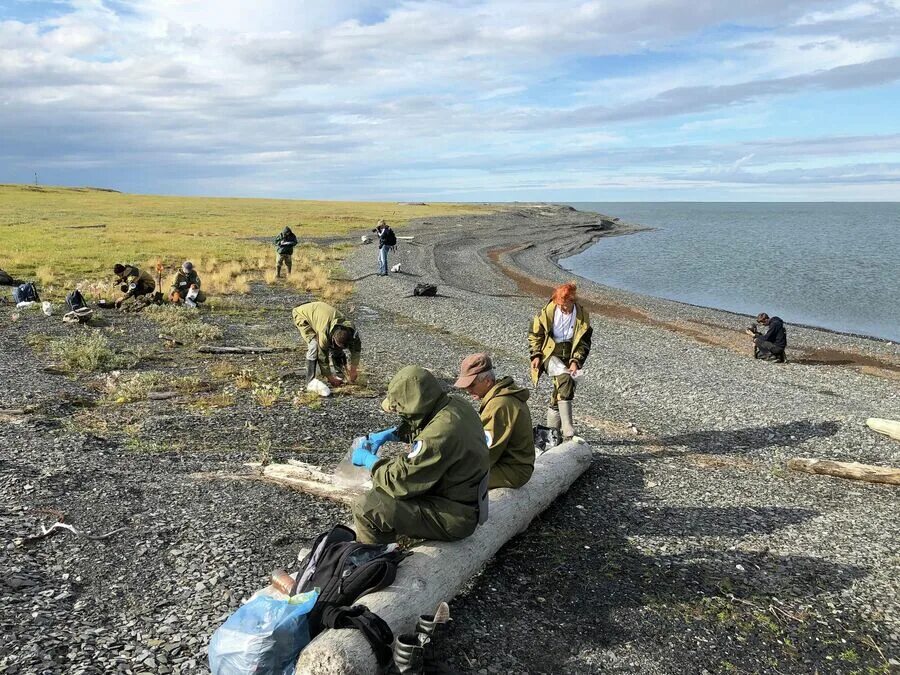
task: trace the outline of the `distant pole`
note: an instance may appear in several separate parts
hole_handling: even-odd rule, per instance
[[[37,172],[34,172],[34,183],[36,187],[38,184],[38,176]]]

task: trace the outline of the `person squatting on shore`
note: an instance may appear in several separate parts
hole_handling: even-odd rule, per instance
[[[353,322],[332,306],[320,301],[304,303],[292,310],[293,321],[307,344],[306,358],[307,372],[307,385],[315,378],[317,365],[321,374],[331,386],[336,387],[342,384],[344,375],[350,383],[356,382],[362,346],[360,336]],[[346,359],[345,348],[350,352],[349,367]],[[329,361],[330,361],[338,375],[332,373]]]
[[[183,303],[189,307],[195,307],[206,300],[206,295],[201,289],[201,282],[198,274],[193,265],[190,261],[185,261],[177,272],[171,287],[170,297],[170,301],[177,304]]]
[[[373,231],[379,236],[379,245],[378,249],[379,255],[379,276],[388,276],[388,252],[395,247],[397,243],[396,236],[391,227],[386,224],[385,220],[381,219]]]
[[[156,284],[152,276],[147,272],[140,269],[134,265],[126,265],[118,263],[114,265],[113,270],[116,278],[114,282],[120,284],[120,290],[125,294],[115,301],[115,308],[121,307],[124,301],[129,298],[142,296],[152,294],[155,290]]]
[[[299,243],[296,236],[287,225],[282,232],[275,238],[274,243],[276,250],[276,277],[280,279],[281,275],[282,266],[286,266],[288,276],[292,272],[292,257],[295,246]]]
[[[777,316],[770,317],[765,313],[759,313],[756,319],[756,323],[767,327],[766,334],[760,334],[755,324],[747,329],[746,333],[753,338],[754,346],[754,359],[773,360],[783,364],[786,360],[785,353],[787,343],[786,332],[783,321]]]
[[[554,371],[554,358],[561,363],[562,372],[553,375],[553,389],[546,421],[548,427],[560,429],[565,440],[575,436],[572,407],[576,386],[573,376],[583,367],[591,349],[592,328],[590,324],[588,312],[576,302],[576,284],[569,282],[556,288],[551,299],[534,318],[528,337],[533,381],[537,383],[541,373]]]
[[[490,477],[488,485],[490,489],[502,487],[519,488],[528,482],[534,470],[535,452],[533,426],[528,404],[529,390],[516,385],[512,377],[508,376],[497,379],[490,357],[484,352],[467,356],[461,364],[459,377],[453,387],[465,390],[475,399],[480,401],[480,416],[489,450]]]
[[[429,371],[417,366],[406,366],[392,378],[381,408],[386,412],[399,414],[402,424],[367,436],[366,440],[352,451],[353,465],[366,467],[372,474],[372,488],[356,499],[352,507],[354,526],[359,541],[366,543],[392,543],[401,535],[412,538],[451,541],[468,537],[487,516],[488,450],[481,421],[470,404],[444,392],[436,378]],[[390,458],[379,458],[376,453],[385,442],[400,440],[411,443],[410,451]]]

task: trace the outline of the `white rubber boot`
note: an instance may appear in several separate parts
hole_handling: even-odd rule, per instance
[[[559,412],[559,416],[561,420],[561,429],[564,440],[570,440],[575,434],[572,413],[572,401],[558,401]]]
[[[546,416],[546,426],[550,428],[559,430],[561,427],[561,419],[559,410],[552,408],[548,408]]]

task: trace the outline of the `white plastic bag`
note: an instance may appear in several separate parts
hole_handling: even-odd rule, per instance
[[[563,374],[569,372],[568,369],[562,361],[557,356],[551,356],[547,363],[547,371],[550,376],[555,377]],[[581,377],[584,372],[580,369],[579,369],[572,375],[573,379],[577,379]]]
[[[366,441],[366,437],[361,436],[354,439],[351,445],[351,448],[335,469],[333,476],[334,484],[340,487],[368,489],[371,485],[371,474],[369,470],[364,467],[356,466],[352,464],[352,457],[354,450],[361,446],[362,443]]]
[[[327,397],[331,395],[331,390],[325,383],[318,379],[312,379],[307,385],[306,390],[308,391],[317,393],[320,397]]]
[[[53,305],[48,301],[43,301],[41,307],[43,312],[47,317],[52,316],[53,312]]]

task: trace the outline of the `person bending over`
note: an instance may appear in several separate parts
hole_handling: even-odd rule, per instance
[[[757,324],[767,327],[765,334],[760,334],[755,324],[749,327],[745,332],[753,338],[754,346],[754,359],[773,360],[783,364],[786,360],[785,353],[787,343],[786,332],[783,321],[777,316],[770,317],[765,313],[759,313],[756,319]]]
[[[315,378],[317,365],[322,376],[333,387],[340,386],[343,382],[342,377],[346,377],[349,382],[355,382],[358,375],[358,366],[362,348],[360,336],[353,323],[335,308],[321,301],[315,301],[298,306],[292,310],[293,321],[307,344],[306,360],[307,368],[307,384]],[[347,361],[345,349],[350,352],[349,367]],[[337,373],[332,372],[329,361]]]
[[[469,355],[462,362],[459,377],[453,386],[465,390],[474,398],[480,401],[480,416],[489,450],[490,476],[488,485],[490,489],[502,487],[519,488],[529,481],[534,469],[535,453],[533,426],[528,404],[529,390],[516,385],[512,377],[508,376],[497,379],[489,356],[484,353]]]
[[[120,308],[124,301],[133,297],[135,298],[151,294],[155,291],[156,285],[154,280],[148,272],[141,270],[136,266],[118,263],[113,266],[113,271],[116,277],[115,282],[120,284],[120,290],[125,294],[115,301],[116,308]]]
[[[444,392],[436,378],[422,367],[408,366],[399,371],[390,382],[382,407],[386,412],[399,414],[402,424],[370,435],[352,454],[353,465],[368,467],[372,475],[372,489],[357,498],[352,507],[354,525],[359,541],[369,543],[391,543],[401,536],[419,539],[450,541],[467,538],[487,516],[488,450],[480,419],[469,404]],[[409,451],[390,458],[379,458],[376,452],[388,441],[403,441],[411,443]]]

